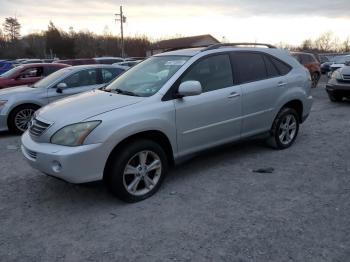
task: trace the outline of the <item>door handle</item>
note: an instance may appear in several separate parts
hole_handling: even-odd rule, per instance
[[[278,87],[286,86],[288,84],[284,82],[279,82],[278,85]]]
[[[239,93],[234,92],[230,93],[231,94],[227,97],[229,98],[233,98],[238,97],[241,95]]]

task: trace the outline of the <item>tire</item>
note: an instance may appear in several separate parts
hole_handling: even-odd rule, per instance
[[[330,101],[335,102],[341,102],[343,99],[343,97],[338,94],[328,93],[328,94]]]
[[[21,105],[12,110],[8,118],[8,128],[11,133],[22,134],[27,128],[29,122],[34,113],[40,107],[33,105]]]
[[[290,108],[282,108],[276,117],[274,121],[270,132],[271,136],[268,140],[269,145],[276,149],[282,150],[290,147],[294,143],[299,131],[299,124],[300,120],[298,114],[294,109]],[[283,137],[283,133],[285,134]],[[287,124],[288,121],[288,126]]]
[[[108,168],[104,178],[105,183],[111,192],[123,201],[130,203],[141,201],[153,195],[160,188],[168,169],[168,163],[166,154],[160,145],[150,140],[141,139],[130,143],[123,147],[111,156],[109,168]],[[152,163],[154,169],[147,173],[147,166],[150,167]]]
[[[311,75],[312,81],[312,88],[316,88],[319,80],[320,78],[320,74],[318,73],[314,73]]]

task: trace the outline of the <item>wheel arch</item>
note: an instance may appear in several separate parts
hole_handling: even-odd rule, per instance
[[[150,130],[148,131],[144,131],[133,134],[127,137],[122,140],[116,145],[115,146],[109,155],[106,162],[103,173],[103,177],[105,177],[106,173],[107,173],[111,166],[114,155],[123,148],[125,147],[132,142],[133,142],[140,139],[146,139],[154,141],[154,142],[159,144],[164,150],[166,154],[168,161],[169,164],[172,165],[174,164],[174,152],[170,141],[168,137],[162,132],[158,130]]]
[[[302,123],[303,119],[303,111],[304,109],[302,101],[298,99],[294,99],[286,103],[282,106],[280,110],[282,110],[284,108],[291,108],[295,110],[297,112],[298,116],[299,123]]]

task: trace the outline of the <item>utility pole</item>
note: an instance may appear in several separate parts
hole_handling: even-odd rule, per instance
[[[123,59],[125,57],[124,40],[123,24],[126,22],[126,18],[123,14],[123,8],[124,7],[120,6],[120,12],[119,14],[115,14],[116,18],[117,16],[116,21],[120,21],[120,24],[121,28],[120,26],[121,36],[121,53],[122,53],[121,55]]]

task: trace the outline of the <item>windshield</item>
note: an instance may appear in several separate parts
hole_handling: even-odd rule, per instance
[[[165,83],[183,66],[190,57],[186,56],[161,56],[157,57],[152,57],[138,64],[127,71],[110,84],[105,90],[110,91],[128,95],[147,97],[151,96],[158,92]]]
[[[347,62],[350,61],[350,56],[339,56],[341,57],[337,57],[334,59],[335,63],[337,63],[342,64]]]
[[[14,68],[13,68],[6,72],[0,75],[0,77],[11,77],[11,76],[19,71],[20,71],[25,67],[23,66],[19,66]]]
[[[53,73],[39,81],[35,83],[32,87],[35,88],[46,88],[50,85],[58,80],[67,73],[70,69],[64,68],[65,69],[61,69]]]

